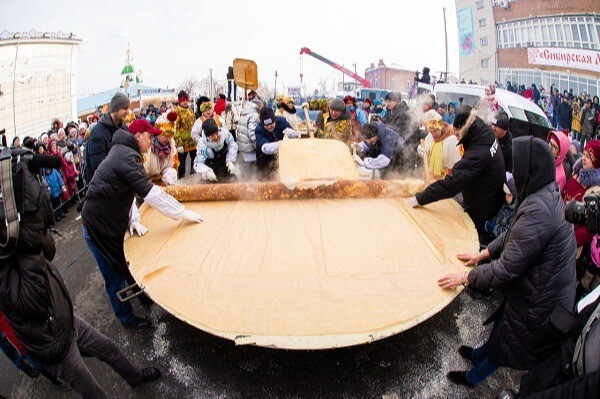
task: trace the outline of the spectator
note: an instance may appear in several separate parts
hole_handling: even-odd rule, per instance
[[[540,99],[541,97],[540,92],[537,87],[535,83],[533,83],[531,84],[532,94],[532,99],[535,104],[539,106],[540,104]]]
[[[59,172],[55,169],[48,168],[44,170],[44,177],[50,189],[50,195],[52,206],[54,210],[54,216],[56,221],[60,221],[64,217],[64,213],[62,209],[61,196],[63,192],[67,192],[67,189]]]
[[[510,81],[507,81],[506,88],[506,90],[511,91],[509,92],[517,93],[517,89],[512,85]]]
[[[575,245],[571,225],[564,219],[564,206],[555,182],[553,158],[547,143],[531,136],[516,138],[513,143],[514,177],[517,200],[516,214],[509,230],[491,242],[485,250],[476,254],[459,254],[458,258],[466,262],[466,266],[475,265],[487,259],[491,261],[463,273],[444,276],[437,283],[443,288],[454,288],[462,283],[477,290],[502,289],[504,302],[488,321],[494,325],[487,341],[476,350],[466,346],[459,347],[459,354],[474,365],[468,372],[451,371],[447,376],[452,382],[471,388],[476,386],[501,367],[509,367],[520,370],[530,370],[536,360],[533,350],[534,341],[548,318],[558,306],[571,310],[574,302],[575,270]]]
[[[193,127],[196,121],[194,113],[190,106],[189,96],[187,92],[181,90],[178,94],[178,104],[176,108],[176,118],[174,128],[174,139],[177,150],[178,168],[178,174],[177,178],[184,178],[186,171],[186,163],[189,155],[191,165],[195,159],[197,150],[195,141],[192,137]],[[193,173],[193,168],[191,168],[191,173]]]
[[[11,146],[12,147],[20,147],[21,145],[21,141],[19,137],[17,136],[15,136],[12,141]]]
[[[567,154],[569,151],[570,142],[567,136],[561,132],[552,131],[548,134],[547,141],[549,145],[555,162],[555,167],[556,169],[555,174],[560,193],[562,194],[565,189],[568,179],[570,179],[572,171],[567,159]]]
[[[237,125],[237,143],[245,163],[256,162],[256,155],[257,151],[256,146],[256,140],[255,131],[260,122],[259,116],[259,112],[262,106],[262,102],[258,100],[247,101],[243,108]]]
[[[77,195],[77,182],[79,179],[79,173],[76,169],[75,165],[73,161],[73,154],[70,152],[66,152],[62,160],[62,167],[65,178],[65,185],[70,198],[74,200]]]
[[[216,102],[214,108],[214,112],[220,117],[221,117],[226,105],[226,96],[223,94],[219,94]]]
[[[515,205],[516,191],[513,178],[511,174],[507,172],[507,180],[503,186],[506,201],[496,216],[485,223],[485,229],[494,239],[498,237],[508,230],[515,214]]]
[[[585,105],[581,112],[581,142],[583,146],[594,137],[595,131],[598,123],[597,120],[596,113],[592,106],[592,100],[588,99],[585,101]]]
[[[317,137],[332,139],[344,142],[350,149],[353,142],[352,131],[352,126],[350,120],[350,114],[343,101],[338,98],[333,98],[329,100],[328,107],[328,112],[320,111],[316,119]]]
[[[558,106],[557,110],[556,108],[558,126],[557,127],[558,130],[566,129],[569,133],[571,129],[572,115],[572,109],[566,96],[563,96],[562,101]]]
[[[500,145],[505,165],[505,171],[512,173],[513,164],[512,159],[512,142],[513,138],[512,134],[509,129],[509,118],[507,114],[501,111],[492,121],[492,125],[496,139]]]
[[[477,117],[477,110],[466,106],[457,116],[454,122],[454,127],[458,130],[459,144],[463,145],[465,151],[462,159],[455,164],[452,172],[443,179],[434,182],[408,201],[409,205],[413,207],[426,205],[439,200],[453,197],[462,192],[464,209],[469,214],[481,236],[481,242],[485,241],[486,234],[484,227],[485,221],[495,216],[504,202],[503,184],[505,180],[504,162],[492,129],[484,121]]]
[[[239,117],[237,110],[233,107],[231,102],[226,102],[224,113],[222,115],[226,129],[227,128],[234,138],[234,140],[237,140],[236,133],[237,125]]]
[[[432,109],[425,114],[426,128],[428,133],[424,141],[424,148],[418,149],[421,156],[427,154],[429,173],[430,177],[434,179],[442,178],[452,171],[455,164],[460,160],[460,156],[458,148],[458,141],[454,133],[452,126],[445,122],[439,114]]]
[[[144,156],[144,167],[151,181],[157,184],[160,182],[166,185],[173,185],[177,182],[179,162],[175,141],[173,138],[175,131],[175,126],[178,115],[174,110],[168,113],[162,115],[155,121],[155,127],[161,130],[161,134],[157,136],[152,136],[152,144]]]
[[[573,102],[572,109],[572,117],[571,132],[571,136],[573,140],[580,140],[581,133],[581,109],[578,98]]]
[[[450,101],[448,104],[448,112],[444,115],[442,116],[445,122],[450,123],[448,124],[452,125],[456,116],[457,111],[459,107],[458,103],[455,101]]]
[[[276,112],[276,116],[285,118],[289,124],[294,130],[298,130],[298,126],[300,119],[296,113],[295,103],[293,98],[287,95],[282,101],[279,107]]]

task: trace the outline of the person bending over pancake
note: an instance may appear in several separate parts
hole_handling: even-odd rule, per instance
[[[238,172],[235,162],[237,157],[238,150],[238,146],[230,132],[225,127],[219,128],[213,119],[207,119],[202,124],[202,134],[198,146],[197,155],[194,161],[194,170],[201,175],[202,179],[215,182],[219,180],[233,180]]]

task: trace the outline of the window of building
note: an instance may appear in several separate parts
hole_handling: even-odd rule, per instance
[[[523,84],[527,85],[534,83],[539,86],[543,87],[548,91],[553,83],[561,93],[565,90],[573,89],[576,94],[580,94],[584,91],[591,95],[600,95],[600,81],[596,79],[571,74],[525,69],[509,69],[501,68],[498,72],[498,81],[501,82],[511,81],[515,85]]]
[[[489,59],[481,59],[481,67],[484,68],[488,68],[489,66]]]
[[[600,50],[600,16],[586,16],[538,18],[498,24],[497,31],[498,48],[533,47],[539,47],[554,46],[572,48],[586,48]]]
[[[484,8],[484,2],[482,1],[477,1],[476,4],[478,10],[480,10]]]
[[[488,38],[486,37],[481,37],[480,40],[480,44],[483,48],[483,46],[488,46]]]
[[[479,27],[485,27],[486,25],[486,19],[484,18],[480,19],[479,20]]]

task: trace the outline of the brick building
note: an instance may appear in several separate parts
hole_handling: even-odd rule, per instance
[[[467,43],[480,44],[479,48],[469,48],[470,54],[460,49],[460,76],[466,80],[472,79],[478,83],[486,83],[493,80],[503,83],[510,82],[528,85],[534,83],[548,88],[553,82],[559,90],[572,89],[577,93],[585,91],[593,95],[600,93],[600,0],[456,0],[460,39],[464,42],[471,33]],[[485,9],[491,11],[492,19],[491,23],[485,22],[487,28],[490,24],[494,29],[494,37],[477,27]],[[489,61],[485,63],[484,58],[490,54],[483,50],[482,40],[487,42],[488,46],[493,45],[495,50]],[[469,27],[468,15],[473,15],[477,23]],[[479,68],[474,68],[477,62],[479,58]]]
[[[414,82],[415,71],[396,67],[388,66],[380,59],[377,66],[371,62],[371,66],[365,70],[365,77],[371,84],[373,88],[383,89],[390,91],[395,91],[404,93],[408,93]]]

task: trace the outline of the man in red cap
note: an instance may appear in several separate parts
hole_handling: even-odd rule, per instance
[[[114,135],[111,150],[96,172],[88,187],[85,203],[81,214],[84,222],[83,235],[97,262],[105,283],[105,287],[115,314],[125,328],[150,328],[150,321],[135,315],[130,304],[119,300],[116,293],[127,286],[127,282],[133,280],[128,268],[124,253],[123,238],[129,225],[131,235],[135,228],[141,236],[148,232],[143,226],[139,227],[139,215],[135,215],[131,205],[136,194],[164,215],[175,220],[185,220],[198,223],[203,220],[199,215],[186,209],[176,200],[151,182],[143,166],[142,155],[150,149],[152,136],[158,136],[163,132],[159,129],[152,127],[147,120],[141,119],[133,122],[127,131],[120,129]]]

